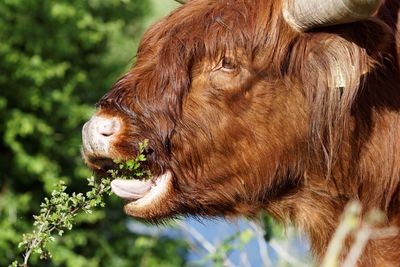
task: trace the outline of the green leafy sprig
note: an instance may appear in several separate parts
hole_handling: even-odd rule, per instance
[[[53,242],[56,235],[61,236],[67,231],[73,228],[75,217],[81,212],[91,214],[96,207],[105,207],[104,197],[111,194],[111,180],[118,178],[123,179],[129,179],[133,177],[145,179],[151,177],[150,171],[145,169],[142,165],[146,160],[144,153],[148,145],[148,140],[139,143],[139,149],[137,157],[131,160],[117,162],[118,169],[109,171],[111,177],[103,178],[98,180],[93,176],[88,179],[89,191],[85,193],[74,193],[70,194],[66,192],[67,188],[64,181],[60,181],[52,192],[50,197],[46,197],[40,206],[40,210],[38,215],[34,215],[34,230],[30,233],[24,234],[18,248],[25,248],[25,252],[23,256],[23,264],[18,261],[14,261],[10,266],[16,267],[20,266],[27,267],[32,254],[39,254],[41,259],[51,258],[51,254],[47,247],[48,243]]]
[[[134,178],[139,179],[151,179],[152,176],[150,171],[142,165],[147,159],[145,155],[146,150],[148,146],[148,141],[146,138],[143,142],[139,143],[137,157],[126,161],[115,161],[118,167],[117,169],[110,170],[108,171],[110,175],[112,180],[117,178],[122,179],[130,179]]]

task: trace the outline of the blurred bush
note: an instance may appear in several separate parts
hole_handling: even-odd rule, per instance
[[[83,192],[87,190],[85,178],[91,174],[83,165],[80,157],[81,127],[93,111],[93,105],[112,83],[133,61],[137,40],[143,29],[143,22],[151,11],[149,2],[144,0],[42,0],[38,1],[24,0],[1,0],[0,5],[0,192],[0,266],[8,266],[20,252],[17,246],[23,232],[30,232],[32,225],[32,215],[36,213],[45,194],[50,192],[59,179],[65,180],[72,191]],[[106,209],[79,218],[74,230],[54,242],[52,251],[53,259],[39,263],[34,257],[32,266],[179,266],[183,264],[185,253],[184,243],[160,237],[139,236],[126,232],[126,218],[121,211],[121,201],[111,199]]]

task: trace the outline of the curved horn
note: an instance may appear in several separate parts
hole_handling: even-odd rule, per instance
[[[305,31],[317,27],[327,26],[353,22],[369,18],[377,9],[380,4],[381,0],[285,0],[283,13],[286,20],[292,27],[299,31]]]

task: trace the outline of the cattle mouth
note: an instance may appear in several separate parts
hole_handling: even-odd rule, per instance
[[[112,179],[110,186],[111,186],[111,191],[117,196],[125,201],[125,209],[138,210],[152,206],[166,195],[172,183],[172,172],[168,170],[158,175],[151,175],[151,177],[136,177],[133,172],[122,170],[119,174],[114,177],[110,174],[114,171],[118,169],[117,161],[110,158],[98,157],[100,158],[86,158],[86,164],[94,171],[96,176],[101,179],[111,177]],[[148,162],[143,165],[143,169],[148,169]]]
[[[116,168],[116,164],[115,163],[111,158],[101,157],[90,157],[92,158],[88,158],[87,160],[94,168],[96,172],[100,174],[104,174],[113,169]]]
[[[144,205],[152,202],[156,199],[166,193],[168,183],[172,180],[172,175],[170,171],[166,171],[166,172],[160,175],[147,180],[139,179],[131,178],[133,179],[114,179],[111,183],[111,188],[112,192],[118,196],[126,201],[128,206],[131,203],[135,202],[136,205]]]
[[[170,179],[171,173],[167,171],[159,175],[151,175],[150,166],[151,165],[148,161],[140,163],[140,169],[146,172],[143,175],[137,176],[135,170],[129,170],[119,166],[124,161],[113,159],[110,157],[96,157],[92,156],[86,158],[86,164],[94,171],[96,176],[101,179],[107,178],[111,178],[111,189],[114,194],[128,202],[136,201],[142,198],[151,196],[156,193],[163,191],[161,187],[165,186],[165,181]]]

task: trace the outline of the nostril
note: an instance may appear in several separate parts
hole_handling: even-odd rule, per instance
[[[119,131],[120,127],[120,124],[118,120],[113,118],[112,119],[106,118],[101,118],[97,117],[95,122],[95,126],[98,133],[106,137],[110,136],[114,134]]]

